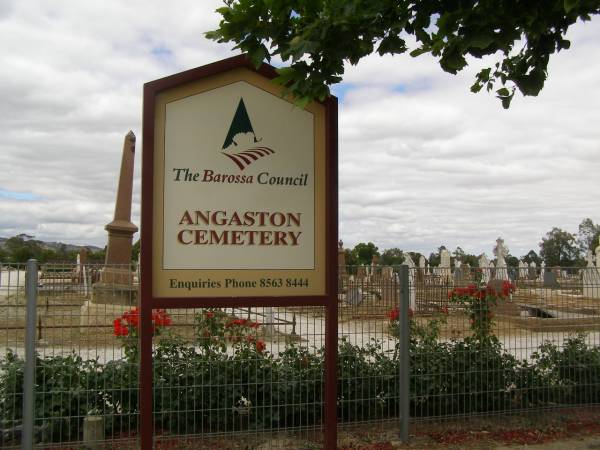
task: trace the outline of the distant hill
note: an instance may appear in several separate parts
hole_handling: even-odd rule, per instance
[[[26,240],[33,240],[37,242],[42,248],[57,251],[63,248],[68,252],[74,251],[78,251],[83,248],[87,248],[90,252],[96,252],[104,249],[102,248],[91,245],[79,245],[67,244],[60,242],[47,242],[35,239],[31,236],[22,234],[18,236]],[[0,237],[0,248],[4,248],[6,242],[9,238]]]

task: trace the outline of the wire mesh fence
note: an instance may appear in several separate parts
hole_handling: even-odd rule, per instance
[[[409,392],[411,423],[454,417],[464,417],[600,403],[600,277],[596,268],[430,268],[410,268],[408,294],[400,298],[399,267],[340,267],[338,287],[338,419],[341,426],[382,424],[398,428],[402,401],[399,376],[402,363],[399,341],[400,301],[410,305]],[[177,309],[154,312],[154,426],[156,446],[184,448],[287,448],[318,447],[322,441],[324,369],[325,313],[323,307],[246,308],[242,309]],[[39,266],[36,332],[35,441],[44,448],[74,446],[100,439],[104,448],[135,448],[138,436],[137,275],[136,268],[49,264]],[[3,264],[0,271],[0,448],[18,448],[21,444],[25,323],[25,268],[20,264]]]

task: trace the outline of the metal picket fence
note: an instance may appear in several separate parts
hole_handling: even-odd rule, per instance
[[[401,290],[401,267],[339,267],[338,422],[343,434],[348,427],[388,427],[407,437],[408,416],[412,425],[449,418],[502,414],[578,405],[582,407],[600,403],[600,277],[596,268],[497,269],[491,268],[406,268],[407,289]],[[156,311],[154,349],[154,420],[156,448],[318,448],[322,442],[324,309],[317,307],[235,309],[187,309]],[[98,448],[135,448],[138,436],[138,362],[136,340],[137,268],[65,264],[43,264],[38,267],[35,331],[35,386],[32,443],[41,448],[78,448],[84,444]],[[27,419],[23,409],[26,332],[26,267],[18,264],[0,265],[0,448],[21,448]],[[410,334],[404,347],[401,326],[405,317]],[[118,279],[105,274],[111,270],[127,277]]]

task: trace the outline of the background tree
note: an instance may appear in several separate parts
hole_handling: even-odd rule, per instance
[[[463,264],[467,264],[471,267],[476,267],[478,264],[478,257],[475,255],[466,253],[459,245],[452,254],[455,259],[454,262],[456,265],[456,261],[460,261],[462,265]]]
[[[411,257],[416,266],[417,265],[419,264],[420,257],[424,255],[419,252],[417,252],[411,251],[407,253],[410,254]]]
[[[561,266],[566,267],[581,264],[579,249],[574,235],[559,228],[555,227],[547,233],[540,243],[540,255],[545,262],[547,266]]]
[[[78,254],[78,250],[68,250],[67,244],[59,244],[56,250],[48,246],[53,244],[49,244],[42,241],[36,240],[31,236],[24,234],[20,234],[5,240],[3,248],[0,248],[0,261],[4,260],[8,262],[25,263],[28,259],[35,258],[39,263],[56,262],[60,262],[75,263]],[[93,263],[104,262],[104,258],[105,252],[101,250],[97,252],[90,252],[88,255],[88,262]]]
[[[355,254],[354,253],[351,249],[346,248],[344,251],[345,253],[345,261],[347,266],[354,266],[359,265],[358,259],[357,259]]]
[[[429,266],[434,267],[435,267],[439,266],[440,262],[440,257],[439,253],[437,253],[431,252],[428,259]]]
[[[484,88],[489,92],[494,89],[503,106],[507,109],[517,88],[523,95],[537,95],[544,85],[547,75],[547,65],[552,54],[570,47],[570,42],[564,38],[570,26],[579,20],[586,21],[600,12],[599,0],[496,1],[492,0],[465,1],[353,0],[334,1],[326,0],[298,1],[294,0],[225,0],[225,6],[217,10],[222,17],[217,30],[206,33],[207,38],[222,42],[234,42],[257,65],[276,56],[289,63],[289,67],[279,69],[279,83],[286,85],[301,105],[315,98],[322,100],[329,94],[328,86],[342,81],[345,61],[355,65],[364,57],[376,52],[380,55],[406,53],[412,46],[411,56],[429,53],[439,59],[440,68],[453,75],[467,66],[467,56],[478,58],[494,55],[500,61],[478,72],[471,91],[478,92]]]
[[[430,253],[428,260],[430,266],[435,267],[439,266],[439,265],[441,261],[440,253],[443,249],[447,249],[445,245],[440,245],[442,246],[438,247],[437,253]]]
[[[461,261],[462,263],[462,258],[464,257],[465,253],[463,249],[459,246],[457,246],[453,253],[452,251],[452,256],[457,260]]]
[[[360,243],[356,245],[352,251],[354,257],[358,265],[369,265],[372,263],[372,259],[374,255],[379,256],[378,248],[371,242],[366,243]]]
[[[105,262],[106,256],[106,247],[103,247],[105,248],[94,252],[90,252],[88,255],[88,259],[89,263],[94,264],[102,264]]]
[[[30,236],[19,235],[9,238],[5,243],[5,247],[9,257],[10,261],[18,263],[24,263],[29,259],[33,258],[40,259],[39,256],[42,252],[42,248],[37,241],[33,240]]]
[[[381,253],[381,264],[388,266],[394,265],[398,265],[402,264],[403,260],[403,251],[398,248],[390,248],[392,249],[387,249]]]
[[[596,224],[589,218],[585,218],[580,224],[578,228],[577,240],[581,253],[585,254],[589,250],[595,251],[595,248],[599,245],[600,231],[600,224]]]
[[[505,258],[507,265],[507,267],[517,268],[519,264],[519,258],[516,257],[510,254],[508,254]]]
[[[526,255],[521,258],[525,263],[530,264],[535,261],[537,267],[541,266],[542,259],[532,248]]]
[[[139,238],[134,244],[132,247],[132,261],[136,261],[138,260],[141,248],[141,241]]]

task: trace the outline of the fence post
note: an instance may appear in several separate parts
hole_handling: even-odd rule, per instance
[[[403,264],[400,268],[400,294],[399,298],[400,302],[399,313],[399,377],[400,425],[400,438],[403,443],[408,442],[409,436],[410,402],[410,395],[409,364],[410,360],[409,347],[410,343],[409,328],[409,311],[410,297],[409,274],[409,267]]]
[[[35,355],[37,291],[38,278],[37,273],[37,262],[34,258],[27,261],[26,272],[26,312],[25,357],[23,391],[23,417],[22,440],[22,450],[33,450],[34,440],[35,400]]]

